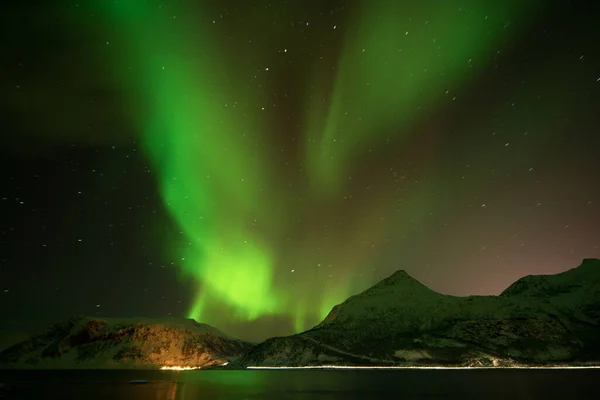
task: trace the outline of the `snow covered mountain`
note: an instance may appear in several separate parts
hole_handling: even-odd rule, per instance
[[[498,296],[480,296],[458,297],[440,294],[427,288],[403,271],[399,271],[363,292],[334,307],[326,318],[311,330],[291,336],[270,339],[251,349],[235,362],[238,367],[255,366],[297,366],[334,364],[353,365],[432,365],[497,366],[521,364],[555,364],[600,362],[600,259],[585,259],[581,266],[560,274],[544,276],[528,276],[517,281]]]
[[[96,318],[76,317],[54,325],[44,333],[9,347],[0,353],[0,367],[9,368],[79,369],[84,368],[148,368],[155,369],[167,366],[200,367],[214,365],[222,365],[252,346],[246,343],[227,336],[211,326],[198,323],[191,319],[174,318],[158,319],[130,318]]]
[[[291,336],[271,338],[256,346],[227,336],[211,326],[198,323],[190,319],[91,318],[79,317],[54,325],[46,332],[5,349],[0,354],[0,368],[155,368],[168,366],[197,367],[216,367],[229,362],[228,368],[244,368],[250,366],[298,366],[343,365],[410,366],[429,365],[478,366],[541,365],[600,363],[600,259],[587,259],[578,267],[556,275],[528,276],[516,281],[499,296],[478,296],[460,297],[438,294],[400,270],[363,292],[334,307],[322,322],[308,331]]]

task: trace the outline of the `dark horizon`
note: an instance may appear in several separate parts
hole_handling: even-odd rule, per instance
[[[4,133],[0,138],[0,329],[38,329],[74,315],[119,316],[137,315],[190,317],[244,340],[286,335],[313,327],[335,305],[401,269],[434,291],[460,296],[498,294],[523,275],[554,274],[577,267],[584,258],[600,258],[600,60],[599,3],[515,1],[486,5],[474,0],[440,3],[344,1],[239,4],[233,1],[195,2],[185,0],[175,4],[152,1],[127,7],[101,1],[84,4],[9,1],[0,22],[7,44],[0,62]]]

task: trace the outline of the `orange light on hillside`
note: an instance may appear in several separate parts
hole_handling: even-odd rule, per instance
[[[164,366],[159,369],[164,370],[169,370],[178,371],[193,370],[199,369],[202,367],[197,367],[179,366]]]

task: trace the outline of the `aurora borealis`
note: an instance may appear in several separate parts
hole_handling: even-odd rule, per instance
[[[277,2],[97,0],[78,4],[66,2],[29,8],[13,4],[3,29],[15,37],[2,64],[9,135],[3,136],[2,234],[4,251],[0,280],[5,287],[0,310],[52,316],[78,314],[185,315],[238,336],[252,339],[307,330],[323,318],[331,307],[402,268],[435,290],[457,295],[498,293],[518,277],[533,273],[554,273],[576,266],[582,258],[600,256],[600,220],[598,172],[600,75],[593,16],[597,6],[570,6],[539,1],[388,2],[382,1]],[[19,271],[23,262],[41,282],[29,282]],[[55,312],[39,306],[38,296],[44,296]],[[574,7],[565,21],[565,7]]]

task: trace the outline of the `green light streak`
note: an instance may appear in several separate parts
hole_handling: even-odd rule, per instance
[[[321,110],[312,114],[316,119],[308,121],[305,133],[307,140],[306,157],[313,184],[324,193],[337,193],[346,173],[356,155],[393,141],[404,140],[409,127],[425,112],[445,100],[450,100],[459,94],[460,87],[488,65],[502,40],[514,33],[514,29],[508,29],[522,13],[518,13],[525,5],[518,1],[486,2],[473,0],[460,2],[436,2],[365,1],[348,29],[334,86],[329,96],[329,105],[325,119]],[[312,110],[323,109],[322,96],[314,96],[308,107]]]
[[[119,16],[122,27],[130,38],[139,69],[138,88],[149,95],[149,113],[144,118],[144,144],[160,175],[161,192],[165,203],[187,238],[188,246],[182,252],[182,275],[195,278],[199,284],[199,294],[190,309],[189,316],[200,320],[206,319],[206,301],[230,304],[239,318],[252,319],[277,310],[277,298],[272,286],[272,261],[268,249],[250,229],[253,219],[268,217],[264,206],[268,196],[263,190],[269,181],[260,154],[243,133],[250,133],[258,145],[260,126],[254,118],[239,119],[237,111],[226,107],[227,99],[243,97],[243,93],[228,93],[227,80],[214,60],[218,56],[204,32],[196,35],[202,41],[194,43],[186,34],[186,21],[172,22],[167,14],[143,1],[112,3],[113,16]]]
[[[246,82],[260,58],[260,51],[273,52],[257,46],[256,59],[246,65],[225,65],[225,50],[218,47],[202,17],[171,4],[168,12],[149,1],[98,2],[129,43],[129,51],[117,62],[123,86],[127,89],[132,102],[138,107],[144,146],[157,171],[162,199],[183,234],[165,245],[180,260],[181,277],[194,280],[199,288],[187,316],[216,325],[229,318],[252,321],[268,314],[287,314],[296,331],[302,331],[327,315],[332,307],[364,287],[370,273],[359,278],[355,272],[373,262],[372,254],[360,249],[360,243],[380,238],[388,227],[384,222],[368,223],[398,206],[378,192],[366,203],[348,231],[325,246],[317,235],[284,251],[281,237],[293,230],[300,211],[291,208],[286,196],[287,182],[279,182],[269,171],[269,156],[264,149],[267,141],[262,135],[271,131],[261,110],[262,100]],[[346,34],[331,91],[318,68],[308,78],[318,83],[312,97],[300,100],[310,111],[302,125],[306,170],[311,184],[305,193],[299,193],[311,206],[323,208],[324,195],[340,198],[356,158],[385,144],[405,140],[409,129],[429,110],[460,95],[460,89],[489,64],[502,41],[515,31],[507,28],[525,13],[521,1],[483,2],[476,0],[414,3],[376,0],[363,2],[346,26]],[[432,205],[430,192],[451,191],[430,179],[404,201],[405,213],[423,225],[427,223],[423,211]],[[297,263],[298,269],[325,263],[323,259],[348,271],[325,283],[318,274],[306,274],[291,283],[276,273]],[[324,246],[323,253],[315,254],[314,248]],[[408,227],[394,230],[410,234]],[[219,312],[225,304],[229,313]]]

